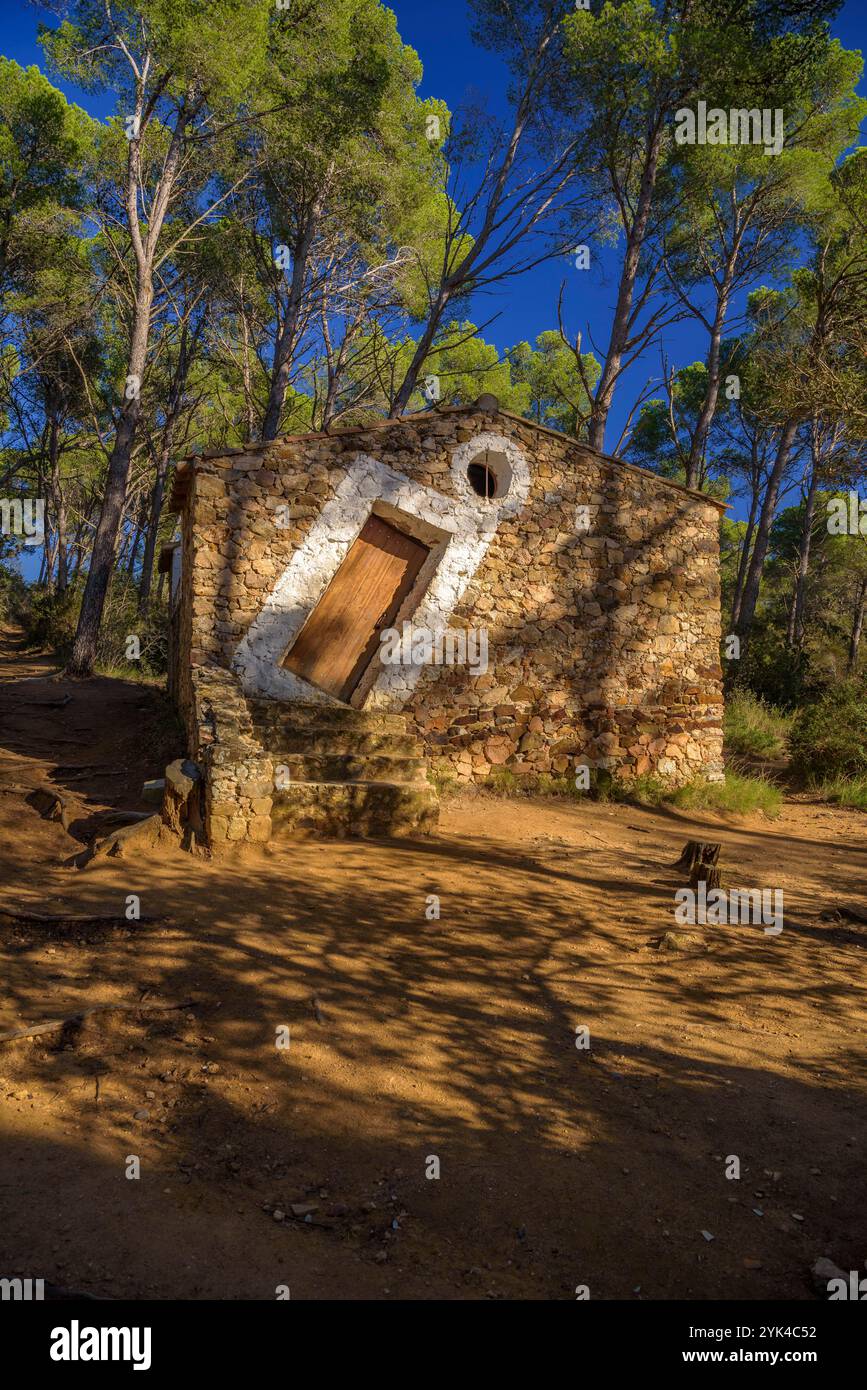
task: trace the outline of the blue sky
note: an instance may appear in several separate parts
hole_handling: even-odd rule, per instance
[[[616,293],[616,253],[603,251],[589,272],[577,272],[561,262],[540,266],[493,298],[488,296],[474,308],[473,322],[484,323],[498,310],[500,316],[484,335],[502,350],[522,339],[533,341],[541,330],[557,327],[557,302],[560,286],[565,278],[564,319],[570,335],[581,329],[586,350],[591,335],[600,347],[604,347]],[[466,0],[391,0],[402,38],[416,49],[425,67],[420,95],[443,97],[452,110],[480,91],[495,111],[502,108],[504,68],[496,57],[470,43]],[[606,436],[606,447],[613,449],[635,400],[650,377],[660,374],[660,345],[656,347],[619,382]],[[699,324],[687,322],[671,326],[660,344],[671,364],[676,367],[705,357],[707,336]],[[867,34],[867,0],[848,0],[831,28],[845,48],[863,51]],[[867,97],[867,79],[861,77],[860,94]],[[867,144],[867,122],[861,136]]]
[[[600,346],[605,343],[616,288],[614,252],[600,253],[590,271],[578,272],[567,262],[547,263],[470,307],[473,321],[483,324],[495,314],[499,315],[484,335],[502,351],[521,339],[533,341],[542,330],[556,327],[556,307],[560,284],[566,279],[565,320],[571,334],[581,328],[587,348],[590,334]],[[495,114],[504,110],[505,72],[498,58],[471,44],[466,0],[392,0],[402,38],[417,50],[425,69],[420,95],[442,97],[452,110],[481,95]],[[43,63],[35,32],[39,17],[48,18],[38,5],[4,0],[2,52],[22,64]],[[657,346],[620,381],[605,443],[613,449],[633,401],[650,377],[659,374],[660,350]],[[706,335],[699,325],[687,322],[668,328],[661,347],[675,368],[704,356]],[[861,49],[867,29],[864,0],[848,0],[831,29],[847,48]],[[113,105],[106,97],[95,98],[52,78],[72,98],[96,116],[109,115]],[[867,84],[862,79],[861,94],[867,96]]]

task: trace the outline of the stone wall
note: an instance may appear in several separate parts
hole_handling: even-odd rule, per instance
[[[379,462],[429,499],[417,514],[440,522],[444,535],[437,564],[460,552],[449,528],[478,508],[480,538],[467,572],[451,579],[456,597],[449,625],[488,630],[488,674],[474,677],[466,666],[428,666],[409,685],[363,689],[364,706],[387,705],[406,711],[436,771],[463,781],[487,779],[495,768],[508,768],[516,777],[565,774],[578,762],[627,778],[653,772],[672,784],[722,775],[718,506],[703,497],[501,411],[440,410],[367,428],[281,439],[251,450],[198,458],[180,469],[175,504],[183,510],[182,643],[178,688],[193,751],[203,745],[202,706],[194,688],[203,671],[223,668],[236,698],[241,688],[230,672],[254,623],[297,551],[307,543],[326,506],[345,528],[344,502],[360,458]],[[529,467],[523,494],[492,521],[484,516],[490,504],[468,493],[454,459],[482,433],[506,441]],[[265,836],[265,764],[252,771],[243,816]],[[226,803],[218,792],[213,815],[240,834],[239,814],[219,815]],[[373,506],[377,485],[366,479],[363,507]],[[250,731],[230,734],[241,751]]]

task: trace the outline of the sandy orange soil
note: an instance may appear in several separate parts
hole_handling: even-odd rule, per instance
[[[465,796],[444,805],[439,834],[426,841],[287,842],[227,864],[168,849],[71,864],[111,808],[146,810],[138,791],[180,748],[161,692],[117,680],[66,681],[7,632],[0,657],[0,1034],[109,1004],[173,1004],[170,1010],[102,1013],[58,1032],[0,1045],[0,1274],[31,1276],[108,1298],[272,1298],[282,1284],[297,1298],[570,1298],[583,1283],[593,1298],[812,1299],[810,1268],[819,1255],[863,1271],[867,1250],[864,1180],[867,994],[867,822],[862,814],[793,799],[777,821],[712,817],[619,805]],[[748,925],[689,929],[701,938],[681,951],[660,948],[682,880],[672,866],[687,838],[720,840],[726,884],[784,889],[785,928],[777,938]],[[67,824],[42,817],[32,793],[51,785],[65,798]],[[575,1048],[577,1027],[590,1028],[590,1050]],[[726,1179],[728,1156],[740,1158],[741,1179]],[[130,894],[140,899],[140,920],[126,917]],[[440,898],[439,920],[425,915],[430,894]],[[126,1178],[131,1156],[140,1159],[140,1179]]]

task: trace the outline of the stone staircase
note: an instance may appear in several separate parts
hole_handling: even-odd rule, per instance
[[[407,733],[404,715],[361,711],[342,706],[255,699],[247,699],[255,736],[279,769],[272,813],[274,838],[308,835],[323,837],[368,836],[409,836],[428,833],[436,828],[439,798],[426,776],[427,766],[417,739]]]

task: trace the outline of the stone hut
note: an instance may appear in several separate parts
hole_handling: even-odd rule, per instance
[[[171,573],[171,689],[187,729],[188,757],[180,788],[167,785],[167,814],[176,824],[191,813],[179,803],[195,784],[197,834],[215,851],[244,840],[265,841],[277,833],[412,834],[436,823],[436,781],[566,784],[582,768],[628,780],[651,772],[671,784],[722,777],[718,502],[500,409],[490,395],[470,407],[450,408],[188,458],[176,468],[171,506],[180,516],[180,541],[162,560]]]

